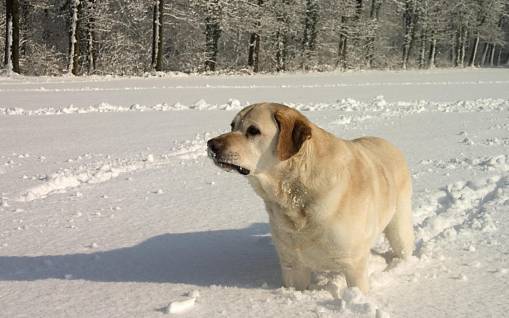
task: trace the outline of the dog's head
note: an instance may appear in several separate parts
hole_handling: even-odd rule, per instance
[[[264,103],[248,106],[239,112],[234,118],[231,124],[231,132],[223,134],[207,141],[208,155],[218,166],[227,171],[235,170],[243,175],[254,175],[258,173],[268,171],[276,165],[291,158],[298,153],[305,142],[311,138],[312,127],[308,119],[296,110],[280,104]]]

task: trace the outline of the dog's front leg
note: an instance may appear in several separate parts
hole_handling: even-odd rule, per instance
[[[294,262],[291,263],[281,260],[281,266],[283,286],[288,288],[292,287],[298,290],[304,290],[308,288],[310,284],[311,280],[311,273],[310,269],[301,264]]]
[[[362,292],[367,293],[369,289],[369,283],[367,267],[367,262],[368,256],[364,255],[354,261],[350,261],[349,263],[344,266],[344,272],[348,287],[358,287]]]
[[[299,261],[299,257],[294,249],[283,241],[277,233],[273,231],[272,234],[272,238],[278,254],[281,268],[282,280],[283,286],[288,288],[292,287],[298,290],[304,290],[309,287],[311,280],[311,270]]]

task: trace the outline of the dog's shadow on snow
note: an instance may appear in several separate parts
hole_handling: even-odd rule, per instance
[[[134,246],[99,252],[61,255],[33,256],[0,256],[0,281],[32,281],[46,279],[72,279],[105,282],[139,282],[191,284],[201,286],[217,285],[241,287],[258,287],[262,284],[278,285],[280,275],[277,256],[269,235],[270,230],[268,224],[257,223],[243,229],[210,231],[159,235],[146,240]]]

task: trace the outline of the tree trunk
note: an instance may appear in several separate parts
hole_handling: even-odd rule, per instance
[[[370,68],[372,67],[374,61],[375,51],[375,42],[376,30],[378,29],[379,19],[380,10],[383,2],[383,0],[372,0],[371,2],[370,17],[372,25],[371,31],[370,29],[371,34],[368,39],[367,48],[367,67]]]
[[[467,30],[462,26],[461,26],[459,31],[456,32],[456,55],[455,66],[460,67],[464,67],[465,56],[466,50],[466,44]]]
[[[456,56],[455,65],[457,67],[461,66],[461,60],[462,42],[462,29],[460,26],[460,30],[455,33],[456,53],[455,56]]]
[[[158,47],[157,52],[156,65],[155,67],[156,71],[162,71],[163,69],[163,53],[164,35],[164,31],[163,33],[164,27],[164,0],[159,0],[159,7],[158,14],[159,12],[158,25],[158,41],[157,45]]]
[[[426,53],[426,43],[427,41],[425,33],[421,34],[421,38],[419,58],[419,68],[421,69],[425,67],[425,63],[426,57],[425,59]]]
[[[306,0],[306,7],[304,29],[302,45],[302,57],[303,55],[302,67],[305,68],[305,61],[310,58],[310,53],[314,51],[315,47],[315,43],[317,35],[317,25],[319,18],[319,4],[317,0]]]
[[[485,64],[488,51],[489,47],[489,45],[487,42],[484,44],[483,51],[481,59],[480,66],[484,66]]]
[[[453,35],[451,39],[451,43],[450,58],[451,64],[452,62],[455,67],[456,65],[456,34],[453,34]]]
[[[464,68],[465,64],[466,48],[467,44],[468,30],[465,28],[461,38],[461,55],[460,64],[462,68],[463,66]]]
[[[95,45],[96,43],[96,35],[95,14],[96,14],[95,10],[95,6],[96,0],[88,0],[88,14],[87,37],[87,51],[88,73],[93,74],[96,68],[97,52]]]
[[[221,35],[220,21],[221,9],[221,4],[219,0],[208,0],[207,5],[207,16],[205,17],[206,49],[205,71],[215,71],[216,69],[218,50],[218,42]]]
[[[276,33],[276,72],[285,71],[287,68],[288,41],[288,13],[287,8],[289,4],[289,0],[283,0],[282,3],[283,7],[276,18],[278,23],[278,29]]]
[[[501,57],[503,49],[503,47],[501,46],[498,51],[496,66],[500,66],[501,64]]]
[[[248,67],[249,65],[252,69],[254,73],[259,72],[259,68],[260,46],[260,35],[257,33],[253,33],[251,34],[250,43],[248,61]]]
[[[6,0],[6,11],[5,40],[4,63],[5,68],[8,72],[12,72],[13,68],[12,61],[12,51],[13,29],[13,17],[12,12],[13,0]]]
[[[152,30],[153,34],[152,41],[152,49],[151,62],[152,68],[158,71],[162,71],[163,67],[163,46],[164,42],[163,35],[163,30],[164,0],[155,0],[153,8],[153,19]]]
[[[25,56],[30,55],[30,50],[29,46],[30,42],[27,38],[33,37],[33,27],[30,22],[30,5],[29,0],[25,0],[21,2],[21,12],[20,33],[24,35],[20,41],[20,55]]]
[[[287,39],[286,30],[279,30],[276,35],[276,43],[277,47],[276,56],[276,71],[280,72],[281,71],[285,71],[287,66],[286,64],[287,62]]]
[[[258,72],[259,70],[259,62],[260,40],[260,22],[259,19],[256,23],[256,32],[251,33],[250,38],[249,44],[248,61],[248,66],[252,68],[253,72]],[[258,5],[260,11],[263,4],[263,0],[258,0]]]
[[[337,66],[344,70],[347,66],[347,47],[348,43],[347,41],[348,37],[348,33],[346,25],[347,19],[344,15],[341,18],[341,26],[338,47],[338,57]]]
[[[19,0],[6,0],[6,21],[5,46],[4,65],[8,72],[13,71],[20,74],[19,59]]]
[[[404,40],[402,62],[402,68],[405,69],[407,68],[410,54],[414,42],[415,26],[417,15],[414,0],[405,0],[405,10],[403,14],[405,34],[404,32]]]
[[[493,43],[492,45],[491,43],[491,47],[490,62],[490,66],[493,67],[494,67],[494,61],[496,46],[497,45]]]
[[[469,63],[470,68],[471,67],[475,67],[475,62],[477,54],[480,38],[480,36],[478,32],[475,39]]]
[[[80,45],[80,40],[79,25],[81,18],[79,14],[81,11],[81,4],[80,0],[71,0],[71,25],[69,35],[69,58],[68,73],[75,75],[79,74],[79,67]]]
[[[436,68],[435,67],[436,49],[436,40],[432,34],[432,36],[433,38],[430,45],[429,56],[429,62],[428,64],[430,69]]]
[[[251,33],[249,43],[248,61],[248,65],[253,71],[254,72],[258,72],[258,62],[259,46],[259,42],[260,38],[258,32],[253,32],[255,33]]]
[[[51,33],[52,34],[50,26],[46,24],[43,24],[42,36],[42,40],[46,42],[49,42],[50,38]],[[43,10],[44,14],[44,19],[46,20],[50,20],[50,11],[47,7]]]
[[[155,0],[153,4],[152,26],[152,41],[151,62],[151,68],[155,70],[157,56],[158,54],[157,52],[159,40],[158,41],[159,35],[158,21],[159,15],[159,0]]]

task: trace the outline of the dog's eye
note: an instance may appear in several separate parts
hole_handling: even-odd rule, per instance
[[[261,133],[259,129],[254,126],[249,126],[246,133],[248,136],[252,136],[259,135]]]
[[[234,122],[231,122],[230,127],[231,125],[231,131],[235,130],[234,129]]]

